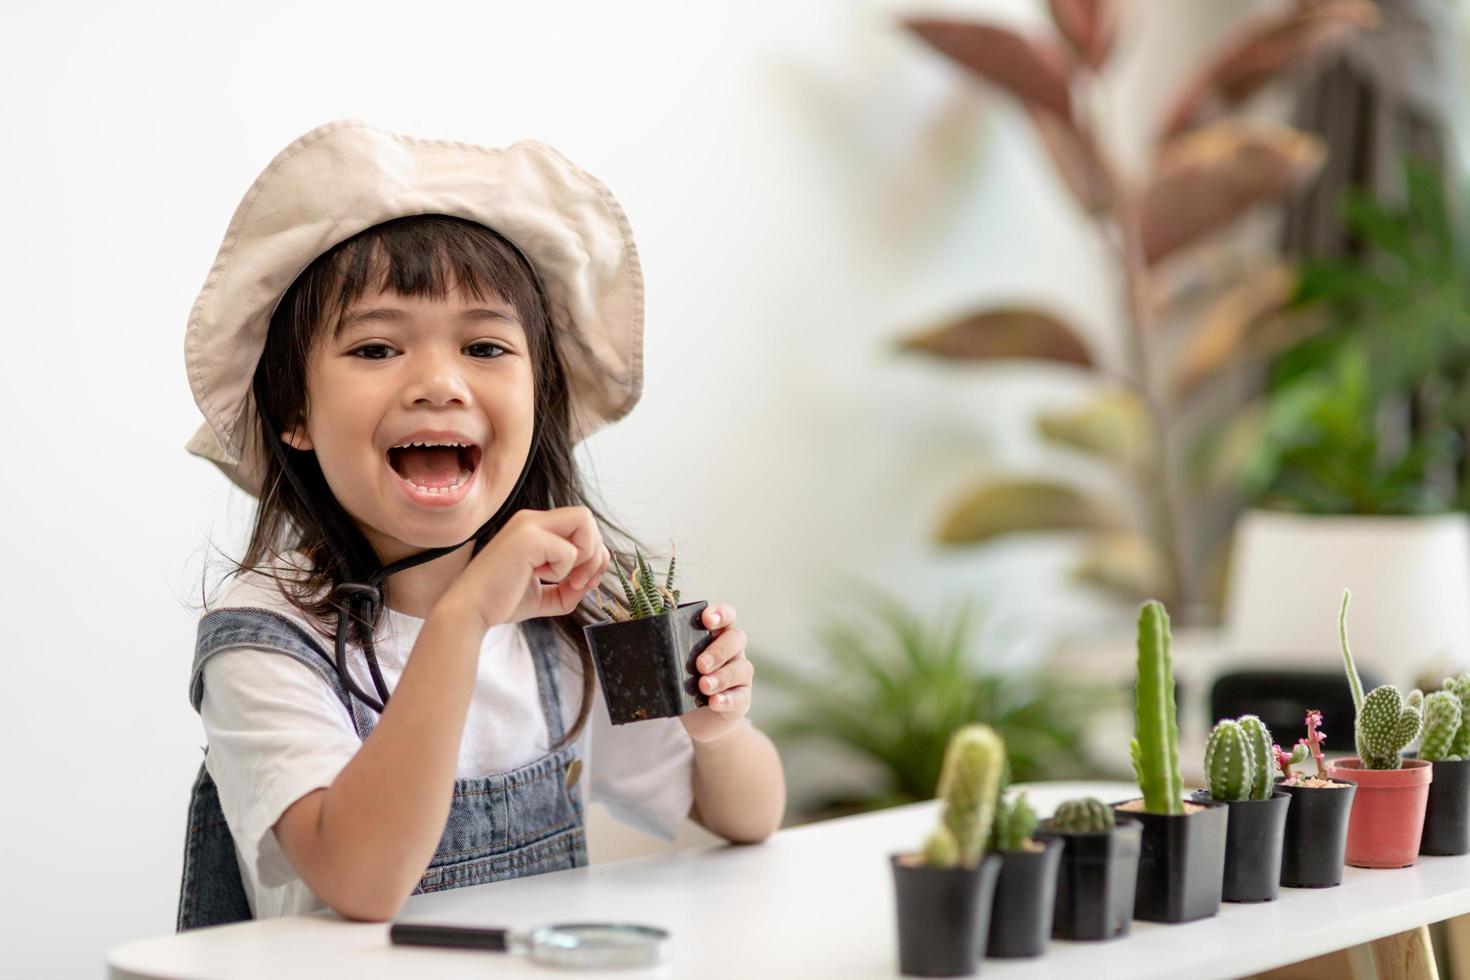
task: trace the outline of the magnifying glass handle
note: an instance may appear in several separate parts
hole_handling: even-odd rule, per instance
[[[469,948],[504,952],[510,949],[510,930],[451,925],[440,925],[417,923],[395,923],[390,926],[390,941],[394,944]]]

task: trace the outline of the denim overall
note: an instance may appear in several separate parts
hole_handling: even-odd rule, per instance
[[[446,827],[433,858],[412,894],[421,894],[588,865],[581,793],[571,791],[582,770],[575,742],[510,771],[472,779],[456,779]],[[233,839],[225,820],[213,780],[202,762],[191,792],[176,931],[253,919],[240,874]],[[203,665],[210,656],[223,650],[245,647],[288,655],[316,670],[348,709],[359,737],[365,739],[375,725],[375,713],[349,696],[321,644],[300,625],[268,609],[245,607],[217,609],[201,617],[190,683],[190,702],[198,712],[203,698]],[[520,624],[532,654],[551,746],[561,739],[564,733],[553,628],[548,620],[535,619]]]

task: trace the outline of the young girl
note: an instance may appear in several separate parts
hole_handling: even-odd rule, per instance
[[[710,704],[680,716],[612,727],[580,628],[604,618],[594,600],[620,601],[602,528],[633,540],[586,503],[572,456],[575,443],[631,410],[642,390],[642,278],[627,218],[605,187],[549,146],[525,140],[503,149],[399,136],[355,120],[335,120],[302,136],[273,158],[241,202],[191,316],[185,347],[190,383],[206,421],[187,446],[260,500],[249,544],[226,595],[201,617],[189,691],[209,743],[191,796],[177,928],[331,908],[348,919],[392,919],[408,895],[586,865],[583,788],[621,820],[672,841],[686,816],[731,841],[760,842],[779,826],[785,799],[782,765],[769,739],[748,722],[753,672],[732,607],[711,603],[703,621],[717,635],[696,664]]]

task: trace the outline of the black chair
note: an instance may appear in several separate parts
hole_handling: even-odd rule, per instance
[[[1342,670],[1241,670],[1222,674],[1215,679],[1210,694],[1210,726],[1221,719],[1253,714],[1261,718],[1279,745],[1287,750],[1306,734],[1304,723],[1307,709],[1321,710],[1323,717],[1322,730],[1327,733],[1327,755],[1352,755],[1356,752],[1353,736],[1355,713],[1350,687]],[[1371,672],[1359,670],[1365,692],[1384,682]]]

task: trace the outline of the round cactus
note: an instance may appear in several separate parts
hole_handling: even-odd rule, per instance
[[[1051,829],[1065,833],[1093,833],[1110,831],[1115,825],[1115,815],[1113,809],[1096,798],[1090,797],[1066,801],[1060,804],[1050,822]]]
[[[1267,727],[1259,717],[1254,715],[1243,715],[1237,720],[1246,738],[1253,764],[1253,777],[1250,790],[1249,798],[1257,800],[1269,799],[1274,791],[1274,763],[1272,735]]]
[[[1432,761],[1446,761],[1457,758],[1452,752],[1455,737],[1462,721],[1462,709],[1460,700],[1456,694],[1448,690],[1438,690],[1427,695],[1423,702],[1423,738],[1418,754],[1419,758]]]
[[[1205,769],[1211,798],[1221,801],[1236,801],[1249,799],[1255,778],[1255,764],[1248,738],[1240,723],[1229,718],[1217,722],[1208,739],[1205,756]]]

